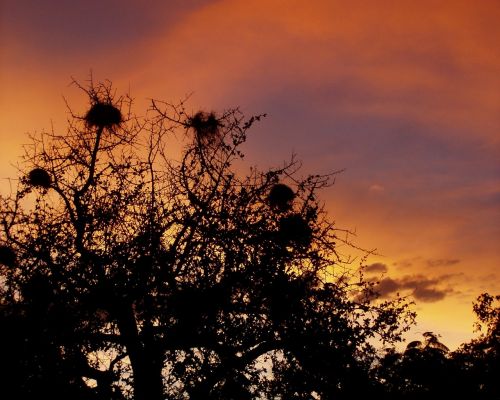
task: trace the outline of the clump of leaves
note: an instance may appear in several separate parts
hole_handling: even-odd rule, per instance
[[[486,328],[486,335],[497,340],[500,336],[500,295],[493,296],[488,293],[483,293],[477,298],[477,302],[473,306],[473,310],[479,320],[475,324],[475,328],[478,332],[485,328]]]
[[[28,182],[33,186],[37,187],[41,187],[47,189],[50,187],[51,183],[51,178],[48,172],[45,170],[41,168],[36,168],[32,170],[31,170],[28,175]]]
[[[279,222],[279,235],[281,240],[286,244],[291,244],[304,247],[308,247],[311,243],[312,239],[312,229],[304,218],[299,214],[293,214],[282,217]]]
[[[0,264],[2,264],[8,267],[14,267],[17,263],[17,259],[16,254],[13,249],[9,246],[5,245],[0,245]]]
[[[25,301],[29,301],[36,302],[38,306],[50,302],[52,298],[55,294],[54,288],[49,280],[47,276],[37,273],[30,277],[27,281],[23,283],[21,291]]]
[[[108,102],[96,101],[91,107],[88,111],[84,118],[87,124],[92,127],[103,128],[110,128],[114,126],[119,125],[123,122],[122,114],[120,110],[112,104]]]
[[[448,347],[439,341],[439,335],[432,332],[425,332],[421,335],[424,337],[424,341],[415,340],[411,342],[407,345],[405,353],[427,351],[438,351],[443,353],[447,353],[449,351]]]
[[[292,207],[292,205],[295,195],[294,191],[288,186],[284,184],[275,184],[271,189],[268,196],[268,201],[270,206],[278,211],[283,212],[290,210]]]

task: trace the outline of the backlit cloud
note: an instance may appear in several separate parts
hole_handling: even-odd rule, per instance
[[[386,264],[378,262],[379,263],[374,263],[366,266],[363,270],[368,273],[386,273],[388,270],[388,268]]]
[[[401,278],[389,278],[389,277],[382,279],[376,289],[380,296],[380,297],[385,298],[397,293],[404,294],[409,293],[418,301],[426,302],[430,303],[442,300],[449,294],[455,291],[448,286],[444,286],[451,277],[450,275],[433,278],[428,278],[422,275],[415,275],[411,276],[405,276]]]
[[[460,259],[456,259],[452,258],[454,259],[431,259],[427,260],[427,265],[430,267],[436,267],[449,266],[454,265],[460,262]]]

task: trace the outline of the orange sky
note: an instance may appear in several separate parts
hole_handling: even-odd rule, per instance
[[[111,79],[119,90],[132,92],[140,114],[148,97],[175,101],[192,92],[191,108],[219,109],[239,105],[247,114],[267,112],[269,117],[256,128],[247,145],[247,158],[262,167],[279,164],[295,150],[304,162],[304,171],[325,172],[346,168],[334,187],[323,193],[329,210],[340,226],[357,230],[359,246],[378,249],[381,254],[368,262],[385,264],[375,268],[377,275],[385,271],[384,291],[415,294],[420,321],[415,333],[431,330],[441,333],[443,342],[453,347],[472,336],[471,302],[482,292],[500,293],[500,138],[500,6],[499,0],[463,1],[360,1],[276,1],[244,0],[209,1],[53,0],[0,0],[0,112],[0,187],[8,191],[7,177],[16,175],[10,164],[16,162],[27,133],[51,127],[64,131],[66,116],[63,94],[81,111],[83,97],[68,85],[72,77],[84,81],[92,68],[95,79]]]

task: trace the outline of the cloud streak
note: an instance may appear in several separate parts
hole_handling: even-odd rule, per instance
[[[367,273],[386,273],[388,270],[388,268],[386,264],[378,262],[379,263],[375,263],[365,266],[363,269],[363,271]]]
[[[454,259],[431,259],[427,260],[427,265],[430,267],[446,267],[457,264],[461,261],[457,259],[452,258]]]
[[[400,278],[389,278],[389,277],[382,279],[376,287],[376,290],[379,294],[381,298],[386,298],[397,293],[408,292],[418,301],[429,303],[436,302],[442,300],[448,295],[455,292],[450,286],[442,287],[451,277],[451,275],[445,275],[434,278],[429,278],[422,275],[408,275]]]

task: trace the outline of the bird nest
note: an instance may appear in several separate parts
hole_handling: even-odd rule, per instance
[[[286,244],[290,244],[302,247],[307,247],[311,244],[313,236],[313,231],[305,219],[299,214],[291,214],[281,218],[279,222],[279,235],[281,240]]]
[[[278,211],[283,212],[290,210],[292,208],[293,202],[295,195],[294,191],[288,186],[284,184],[275,184],[271,189],[268,195],[268,201],[270,206]]]
[[[220,137],[220,129],[222,125],[220,121],[217,117],[213,112],[209,113],[202,112],[200,111],[187,119],[186,124],[189,128],[192,128],[198,141],[199,141],[205,144],[209,143]]]
[[[39,187],[47,189],[49,188],[52,182],[51,178],[48,172],[45,170],[41,168],[36,168],[32,170],[31,170],[28,175],[28,181],[32,186]]]
[[[0,264],[2,264],[8,267],[12,267],[16,266],[17,262],[17,259],[16,254],[12,248],[6,245],[0,245]]]
[[[118,125],[123,122],[123,119],[121,111],[111,103],[103,102],[95,102],[91,107],[85,116],[84,119],[88,125],[92,127],[103,128],[110,128],[114,126]]]

